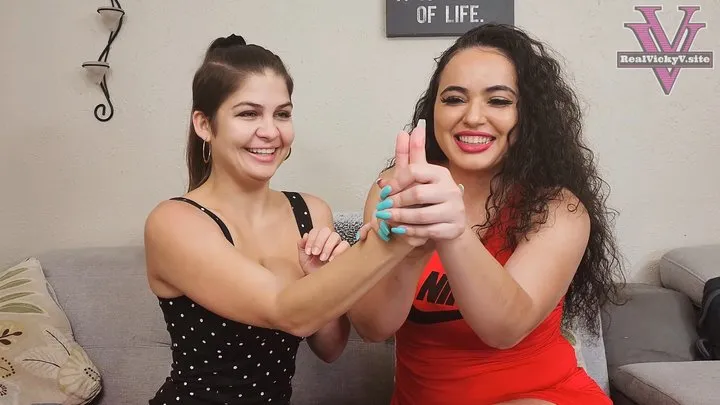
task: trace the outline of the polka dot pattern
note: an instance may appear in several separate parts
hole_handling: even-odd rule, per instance
[[[292,381],[295,371],[295,360],[299,344],[303,339],[284,332],[240,323],[218,316],[185,296],[171,299],[160,298],[159,302],[171,339],[172,358],[171,373],[149,404],[154,405],[186,404],[190,405],[214,403],[218,404],[241,405],[267,403],[288,404],[292,393]],[[285,192],[293,209],[300,233],[308,231],[313,227],[309,211],[302,197],[297,193]],[[218,225],[223,228],[222,220],[217,219]],[[228,231],[227,239],[233,243]],[[202,211],[212,216],[208,209]]]

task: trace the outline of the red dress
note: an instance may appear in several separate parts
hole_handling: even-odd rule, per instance
[[[518,399],[540,399],[559,405],[611,405],[612,401],[583,369],[579,367],[573,347],[561,334],[561,322],[564,299],[560,302],[552,312],[537,328],[515,347],[505,350],[495,349],[482,342],[462,317],[455,302],[437,251],[430,260],[419,280],[414,301],[408,319],[396,334],[396,381],[391,405],[483,405]],[[504,236],[499,232],[489,232],[484,245],[503,266],[513,252],[507,250],[501,251]]]

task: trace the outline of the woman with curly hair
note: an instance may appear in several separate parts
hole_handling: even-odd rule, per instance
[[[614,275],[621,276],[619,255],[613,237],[601,179],[582,137],[581,109],[571,87],[564,81],[559,65],[541,43],[513,26],[487,24],[467,32],[442,54],[425,94],[418,100],[412,122],[415,131],[398,135],[395,159],[370,191],[365,210],[365,219],[383,239],[404,238],[417,248],[389,273],[349,311],[350,318],[360,335],[369,341],[380,341],[396,335],[397,369],[392,405],[497,404],[611,404],[609,397],[579,365],[572,345],[563,336],[562,329],[579,326],[596,335],[600,307],[615,294]]]

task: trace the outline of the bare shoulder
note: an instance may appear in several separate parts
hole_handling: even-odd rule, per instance
[[[156,205],[149,214],[145,222],[145,237],[162,237],[165,233],[192,229],[201,230],[208,228],[210,218],[199,209],[185,202],[170,200],[165,200]],[[189,238],[194,232],[188,234]]]
[[[333,214],[330,205],[323,199],[310,193],[300,192],[300,194],[305,201],[310,211],[311,216],[316,226],[331,226],[333,223]]]
[[[552,238],[564,240],[572,245],[578,244],[583,246],[589,237],[591,228],[590,217],[584,205],[578,197],[568,189],[562,189],[556,197],[547,202],[547,216],[541,213],[535,214],[539,224],[538,228],[528,234],[520,241],[520,245],[524,245],[533,240],[548,240]]]
[[[590,226],[590,219],[588,211],[580,199],[573,193],[570,190],[563,188],[557,197],[548,203],[549,215],[549,219],[552,219],[561,223],[566,222],[572,223],[581,227]]]
[[[197,207],[182,201],[167,200],[160,203],[152,210],[145,221],[144,232],[144,241],[147,258],[148,270],[153,273],[164,270],[166,263],[182,259],[182,256],[200,247],[205,248],[209,246],[225,246],[230,244],[225,238],[214,221]]]

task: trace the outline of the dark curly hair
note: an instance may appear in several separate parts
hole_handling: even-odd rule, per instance
[[[441,73],[453,56],[463,49],[482,46],[498,49],[512,61],[516,70],[519,93],[518,109],[519,119],[513,134],[515,138],[511,144],[498,174],[492,178],[489,197],[485,204],[487,222],[472,227],[479,235],[486,229],[498,225],[500,208],[506,208],[512,218],[500,228],[506,231],[507,249],[514,249],[519,241],[547,221],[550,201],[562,198],[563,189],[570,190],[581,202],[590,216],[591,226],[589,241],[582,260],[566,295],[564,326],[579,326],[597,337],[599,311],[607,301],[613,301],[617,296],[619,283],[623,282],[622,261],[612,232],[612,221],[616,212],[606,208],[605,182],[598,175],[592,151],[586,146],[582,136],[582,112],[576,95],[563,78],[560,65],[551,55],[547,47],[517,27],[501,24],[485,24],[467,32],[440,56],[428,87],[416,105],[410,128],[414,128],[420,119],[426,119],[426,153],[428,161],[433,164],[445,164],[448,159],[438,145],[434,132],[433,108],[437,95]],[[392,159],[386,170],[395,165]]]

